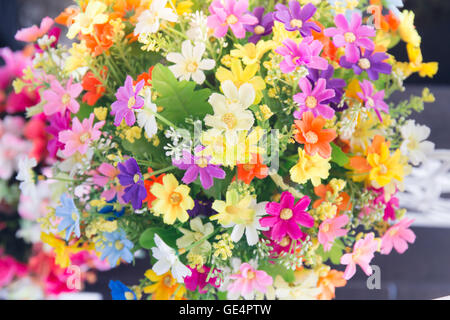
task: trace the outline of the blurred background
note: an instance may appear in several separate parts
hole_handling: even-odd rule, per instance
[[[450,214],[450,210],[439,216],[432,210],[412,210],[418,219],[413,229],[417,237],[416,241],[402,256],[395,252],[387,256],[376,255],[372,263],[379,266],[381,270],[381,289],[368,290],[366,283],[367,277],[359,270],[345,288],[338,288],[336,294],[338,299],[433,299],[450,295]],[[428,86],[437,99],[435,103],[427,104],[423,113],[411,115],[417,122],[429,126],[432,130],[429,140],[433,141],[438,149],[450,149],[450,132],[448,128],[450,119],[450,47],[447,36],[450,31],[450,0],[403,0],[405,9],[413,10],[416,16],[415,23],[422,38],[422,51],[425,61],[439,61],[439,73],[432,79],[413,76],[406,81],[406,91],[392,96],[391,101],[395,102],[407,99],[413,94],[420,96],[424,85]],[[21,45],[14,40],[14,33],[20,28],[40,23],[41,19],[46,16],[54,17],[73,2],[66,0],[0,0],[0,47],[6,46],[19,50]],[[123,266],[107,272],[99,273],[97,283],[86,286],[86,291],[102,293],[104,299],[110,299],[108,284],[110,279],[119,280],[130,285],[137,283],[149,266],[147,257],[136,261],[136,266]],[[400,61],[408,61],[405,45],[401,43],[391,51]],[[17,239],[11,246],[19,250],[22,246]]]

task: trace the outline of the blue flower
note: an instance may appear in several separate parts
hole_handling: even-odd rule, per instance
[[[73,231],[77,237],[80,237],[80,215],[78,210],[75,205],[74,201],[67,194],[63,194],[60,199],[62,206],[56,207],[55,212],[55,216],[62,218],[62,219],[58,226],[58,233],[66,229],[66,234],[65,238],[67,242],[68,241]]]
[[[102,252],[101,260],[105,260],[107,257],[111,267],[116,266],[119,260],[122,259],[127,262],[131,263],[133,259],[133,254],[130,252],[133,247],[133,243],[127,239],[124,230],[103,233],[104,241],[100,241],[103,245],[97,249]]]
[[[109,285],[109,287],[111,291],[111,295],[113,300],[135,300],[137,299],[135,293],[120,281],[119,280],[113,281],[115,280],[110,280]]]
[[[104,214],[113,214],[114,216],[115,217],[110,217],[105,220],[112,221],[113,221],[120,217],[124,215],[125,209],[125,207],[121,206],[122,205],[116,203],[118,197],[114,197],[111,201],[107,201],[107,205],[106,205],[99,210],[99,213]]]

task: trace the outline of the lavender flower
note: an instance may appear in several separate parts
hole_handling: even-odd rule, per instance
[[[139,166],[134,158],[131,158],[123,163],[119,163],[118,166],[120,173],[118,174],[118,178],[121,185],[126,187],[123,194],[122,199],[127,203],[131,203],[134,209],[141,209],[143,200],[147,197],[147,192],[142,179],[142,175]]]
[[[136,88],[133,87],[133,80],[131,76],[127,76],[124,86],[120,87],[115,95],[117,99],[111,106],[112,110],[110,115],[115,115],[114,125],[119,126],[124,118],[126,123],[129,126],[133,126],[136,121],[136,117],[133,109],[139,109],[143,107],[144,103],[144,99],[138,95],[142,89],[146,81],[142,80],[136,85]]]
[[[369,79],[374,81],[379,79],[379,73],[388,74],[392,73],[392,66],[389,64],[383,61],[389,58],[388,54],[381,52],[377,52],[373,54],[373,50],[365,50],[365,52],[360,58],[357,62],[350,62],[345,56],[341,57],[340,61],[340,65],[344,68],[348,69],[353,68],[355,74],[360,75],[363,71],[367,72]]]
[[[261,37],[266,36],[272,33],[274,22],[273,12],[270,12],[264,15],[265,7],[257,7],[253,10],[252,15],[259,20],[255,25],[244,25],[245,29],[249,32],[254,33],[253,35],[249,37],[248,41],[256,44],[261,38]]]
[[[385,92],[383,90],[376,92],[374,86],[371,82],[367,80],[362,80],[364,81],[359,83],[363,93],[359,92],[357,94],[364,102],[365,107],[374,109],[380,121],[382,122],[382,119],[380,111],[387,113],[389,113],[389,106],[384,102],[384,98]]]
[[[289,8],[282,4],[277,4],[274,9],[278,10],[274,13],[274,18],[278,21],[284,23],[286,31],[294,31],[298,30],[303,37],[311,36],[311,30],[314,30],[320,33],[321,29],[316,23],[308,21],[314,14],[317,9],[313,4],[309,3],[305,5],[302,9],[298,1],[293,0],[289,2]]]

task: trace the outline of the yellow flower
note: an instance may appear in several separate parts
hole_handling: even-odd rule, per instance
[[[93,34],[94,28],[93,30],[94,25],[98,24],[102,24],[106,23],[108,19],[108,15],[103,13],[107,10],[107,5],[99,1],[90,1],[87,6],[85,12],[81,12],[76,16],[75,16],[73,24],[70,27],[68,31],[67,36],[69,39],[73,39],[80,31],[83,34]]]
[[[70,56],[66,59],[64,69],[68,74],[80,68],[87,67],[90,56],[89,51],[84,40],[80,43],[72,43],[72,48],[69,49]]]
[[[359,113],[356,126],[354,131],[350,139],[350,144],[353,150],[360,148],[364,150],[369,146],[373,137],[378,134],[383,136],[383,130],[380,128],[380,124],[378,119],[371,111]]]
[[[163,184],[156,183],[151,187],[151,192],[156,198],[152,204],[155,215],[159,216],[163,215],[164,224],[173,224],[177,219],[183,222],[187,221],[189,217],[187,210],[191,210],[194,206],[194,202],[189,195],[190,189],[187,185],[180,185],[173,174],[168,174],[163,177]]]
[[[226,260],[232,256],[232,249],[234,249],[234,244],[232,240],[230,235],[228,233],[224,233],[224,234],[216,236],[216,240],[219,240],[217,242],[213,243],[213,247],[215,250],[213,254],[215,257],[219,257],[223,260]]]
[[[402,182],[404,173],[403,166],[401,162],[401,154],[400,150],[396,150],[394,154],[391,157],[389,153],[389,148],[386,142],[383,142],[380,148],[380,153],[369,153],[367,157],[367,161],[371,167],[369,178],[372,182],[376,182],[377,186],[383,187],[390,183],[394,179]]]
[[[210,217],[211,220],[216,220],[223,225],[229,225],[230,223],[241,224],[252,219],[252,218],[255,213],[254,209],[250,208],[251,203],[253,198],[249,195],[244,196],[246,197],[241,198],[236,190],[228,190],[226,194],[226,201],[219,200],[215,200],[212,206],[213,209],[219,213]]]
[[[260,102],[263,96],[262,92],[266,87],[265,83],[262,77],[256,75],[259,69],[259,64],[248,65],[243,69],[242,65],[239,59],[232,59],[231,66],[231,71],[221,66],[216,73],[216,77],[221,83],[227,80],[231,80],[235,85],[239,89],[241,85],[246,83],[250,83],[253,87],[256,93],[254,105]]]
[[[94,114],[96,118],[100,121],[106,120],[107,115],[108,111],[109,110],[105,107],[96,107],[98,108],[94,108]]]
[[[78,243],[71,245],[67,246],[65,241],[57,238],[53,235],[41,232],[41,238],[42,242],[47,244],[53,248],[56,256],[55,263],[62,268],[67,268],[71,264],[70,257],[73,254],[75,254],[81,251],[88,250],[93,250],[94,246],[92,245],[88,248],[82,248],[78,247]]]
[[[399,63],[399,67],[407,78],[412,73],[418,72],[420,77],[425,77],[427,76],[431,78],[437,73],[438,69],[438,62],[433,62],[423,63],[423,58],[420,47],[416,47],[409,43],[407,45],[407,51],[410,62],[408,63]]]
[[[149,280],[154,283],[143,288],[144,293],[152,295],[152,300],[169,300],[174,294],[177,290],[180,291],[180,289],[184,287],[177,283],[176,279],[172,275],[170,271],[162,275],[158,275],[152,270],[150,269],[145,272],[145,277],[149,279]]]
[[[329,159],[323,159],[320,155],[316,154],[313,156],[308,156],[303,149],[299,148],[298,150],[299,158],[298,162],[295,166],[290,169],[291,180],[297,183],[303,184],[310,180],[314,186],[320,185],[322,179],[327,179],[328,177],[331,166],[329,163]]]
[[[274,49],[276,47],[276,43],[273,41],[259,41],[256,45],[253,43],[248,43],[244,46],[240,44],[235,44],[236,49],[230,51],[231,56],[237,58],[241,58],[244,64],[248,65],[255,64],[259,64],[260,61],[264,54],[270,50]]]
[[[399,33],[400,36],[402,40],[409,44],[413,45],[415,47],[419,47],[421,42],[421,38],[416,29],[414,25],[414,19],[415,15],[412,11],[404,10],[401,14],[400,18]]]

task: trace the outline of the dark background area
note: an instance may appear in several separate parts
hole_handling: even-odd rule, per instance
[[[372,263],[381,267],[381,290],[368,290],[366,284],[366,277],[359,267],[355,277],[348,282],[347,287],[337,289],[337,299],[431,299],[450,295],[450,229],[414,227],[417,239],[402,256],[395,252],[387,256],[377,254]],[[416,75],[409,78],[406,83],[406,92],[393,94],[392,100],[397,102],[408,98],[411,94],[419,95],[426,84],[435,95],[436,103],[427,104],[424,112],[412,116],[419,123],[431,127],[432,131],[430,139],[440,148],[450,149],[450,137],[448,126],[450,119],[450,35],[450,0],[404,0],[405,9],[413,10],[416,16],[415,23],[422,38],[422,51],[425,62],[439,61],[439,72],[433,79],[421,78]],[[58,0],[0,0],[0,47],[8,46],[17,49],[21,47],[14,39],[14,34],[18,28],[40,23],[40,19],[47,15],[54,17],[71,2]],[[108,284],[109,280],[120,280],[128,285],[136,284],[150,266],[148,257],[137,261],[135,266],[124,266],[99,274],[97,282],[93,285],[88,285],[86,290],[92,292],[101,292],[105,299],[110,299]],[[401,43],[395,48],[389,51],[401,61],[408,61],[405,44]]]

